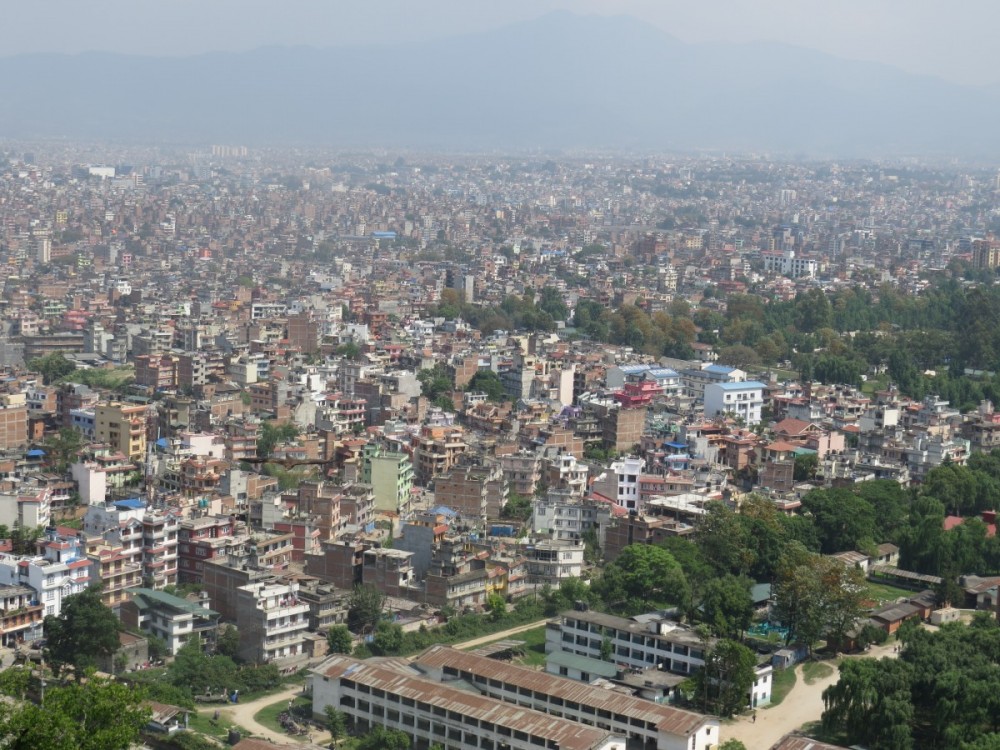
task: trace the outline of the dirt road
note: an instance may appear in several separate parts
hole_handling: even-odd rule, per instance
[[[758,710],[755,723],[751,716],[743,716],[731,723],[722,725],[721,736],[723,740],[732,738],[740,740],[751,750],[768,750],[785,735],[798,729],[805,723],[820,720],[824,707],[822,696],[823,691],[839,679],[839,671],[835,668],[831,674],[807,685],[802,672],[802,665],[796,665],[797,680],[794,687],[778,706]],[[871,648],[868,652],[847,658],[895,656],[894,650],[895,640],[883,646]]]
[[[452,644],[455,649],[467,649],[479,646],[495,641],[507,638],[514,635],[543,626],[550,618],[546,618],[531,623],[488,635],[469,640],[464,642]]]
[[[265,696],[246,703],[230,704],[225,707],[219,708],[220,714],[220,723],[224,726],[232,724],[242,727],[254,735],[278,743],[286,743],[298,741],[306,741],[305,737],[295,738],[283,733],[275,732],[257,723],[253,718],[255,714],[265,707],[279,701],[287,702],[301,695],[303,689],[301,685],[295,685],[280,692]],[[216,706],[198,710],[202,715],[213,716]],[[314,742],[327,735],[316,732],[313,737]]]

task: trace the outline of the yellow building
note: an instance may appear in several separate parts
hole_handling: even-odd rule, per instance
[[[147,406],[143,405],[126,405],[118,403],[98,405],[95,410],[95,436],[98,441],[109,444],[113,450],[128,456],[132,461],[141,462],[145,460],[146,448]]]

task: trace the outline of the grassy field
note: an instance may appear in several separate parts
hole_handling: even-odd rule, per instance
[[[831,675],[834,671],[836,667],[836,662],[809,661],[803,664],[802,671],[805,683],[810,685]]]
[[[281,735],[284,731],[278,719],[278,715],[282,712],[288,709],[288,700],[279,700],[263,708],[254,715],[254,720],[259,724],[270,729]],[[311,710],[311,698],[300,696],[293,700],[292,705],[295,707],[303,707]]]
[[[793,667],[781,670],[775,670],[773,674],[772,694],[770,708],[780,704],[794,687],[798,678]]]
[[[215,709],[210,709],[205,713],[192,712],[189,717],[189,730],[217,739],[226,740],[230,728],[235,728],[244,736],[248,736],[249,732],[245,729],[235,725],[227,719],[227,714],[224,706],[220,703],[219,708],[221,715],[219,722],[214,722],[211,717]]]
[[[869,582],[868,587],[871,598],[880,601],[894,601],[900,597],[909,597],[914,596],[917,592],[910,590],[897,587],[889,584]]]
[[[545,635],[546,627],[543,625],[536,628],[522,632],[508,638],[499,638],[484,645],[502,640],[517,640],[525,642],[525,651],[524,656],[514,660],[518,663],[531,667],[544,667],[545,661]],[[483,647],[481,646],[465,650],[472,650]]]

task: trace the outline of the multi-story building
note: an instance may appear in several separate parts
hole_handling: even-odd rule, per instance
[[[625,457],[612,462],[606,472],[595,480],[593,490],[614,502],[618,507],[631,511],[641,511],[642,499],[640,492],[640,480],[645,464],[644,458]]]
[[[178,541],[180,525],[179,515],[171,511],[163,512],[147,510],[142,519],[142,557],[143,579],[146,585],[154,589],[160,589],[178,584]]]
[[[444,646],[433,646],[414,659],[414,665],[425,675],[435,680],[462,680],[483,697],[573,721],[579,725],[600,729],[628,739],[631,746],[664,750],[706,750],[719,744],[719,721],[702,715],[544,673]]]
[[[533,451],[522,450],[515,453],[505,455],[500,458],[500,464],[503,475],[508,485],[509,491],[525,497],[533,497],[542,477],[542,459]]]
[[[181,583],[201,582],[205,562],[226,558],[230,547],[237,543],[235,536],[235,520],[229,516],[209,516],[182,521],[178,533],[178,574]]]
[[[198,638],[204,648],[211,649],[216,642],[220,614],[210,609],[203,603],[196,603],[161,591],[137,587],[129,601],[123,602],[120,607],[120,618],[125,626],[156,636],[166,642],[169,654],[174,655],[193,638]]]
[[[0,585],[19,587],[24,585],[36,593],[32,599],[41,609],[38,620],[48,616],[58,616],[66,598],[83,590],[91,583],[89,562],[75,538],[64,538],[51,534],[43,544],[43,555],[24,556],[0,554]],[[39,628],[34,625],[32,617],[27,618],[25,637],[29,634],[37,638]],[[13,597],[21,596],[11,589]]]
[[[101,598],[106,607],[116,608],[130,597],[132,591],[142,586],[142,567],[140,563],[133,562],[134,556],[129,554],[120,546],[101,541],[96,543],[88,542],[87,556],[91,564],[91,577],[102,584]]]
[[[508,703],[428,677],[402,660],[361,661],[352,657],[338,655],[331,658],[312,672],[313,713],[321,717],[328,706],[346,714],[358,731],[380,727],[399,730],[414,738],[421,747],[437,745],[448,750],[475,748],[488,750],[626,750],[626,739],[604,729],[584,726],[569,718],[560,718],[543,711],[523,707],[516,702]],[[688,750],[686,739],[683,745],[663,746],[672,750]],[[708,745],[700,744],[695,750],[707,750]]]
[[[554,586],[569,578],[580,578],[584,561],[584,545],[580,541],[554,540],[542,540],[521,547],[520,551],[525,558],[528,576],[531,583],[547,583]]]
[[[374,495],[376,511],[380,511],[403,514],[409,509],[414,475],[412,462],[407,454],[398,452],[383,452],[379,449],[366,447],[362,465],[362,481],[371,486]]]
[[[611,516],[609,503],[586,500],[567,491],[550,489],[545,498],[536,498],[533,502],[531,526],[535,534],[549,534],[553,540],[579,541],[586,532],[593,530],[599,534],[602,527],[606,526]]]
[[[236,625],[240,637],[239,646],[239,657],[250,663],[267,663],[277,660],[305,655],[305,635],[309,625],[309,604],[298,596],[298,582],[283,583],[272,581],[251,583],[237,589],[237,608]]]
[[[712,384],[741,382],[746,380],[746,373],[738,368],[714,364],[704,364],[701,368],[683,369],[680,374],[683,391],[683,396],[697,400],[703,400],[706,386]]]
[[[417,481],[424,486],[432,479],[445,473],[457,464],[459,456],[466,452],[467,446],[462,428],[454,426],[424,426],[414,442],[414,461]]]
[[[28,407],[25,394],[2,394],[0,398],[0,450],[9,450],[23,447],[28,441]]]
[[[562,454],[547,460],[547,485],[549,489],[564,490],[575,496],[583,496],[587,489],[588,469],[587,465],[579,461],[575,456]]]
[[[706,650],[714,645],[714,640],[705,641],[691,629],[664,618],[652,618],[644,622],[591,611],[573,611],[564,612],[558,619],[549,622],[546,629],[546,654],[562,652],[600,661],[602,652],[610,644],[612,661],[626,668],[639,670],[656,669],[689,676],[704,666]],[[757,668],[756,680],[747,699],[751,708],[770,704],[772,667],[767,664]]]
[[[754,426],[760,422],[766,388],[765,384],[757,381],[746,381],[730,383],[717,383],[706,385],[704,393],[705,416],[710,417],[732,415],[743,422],[746,427]]]
[[[147,409],[146,405],[98,404],[95,408],[95,436],[98,441],[109,444],[112,450],[126,455],[130,460],[140,462],[145,461],[146,443]]]
[[[471,520],[475,519],[498,518],[501,510],[506,503],[508,492],[503,473],[496,463],[486,465],[457,467],[447,473],[436,477],[434,484],[435,498],[438,503],[456,511],[464,518]]]
[[[4,647],[13,648],[18,644],[33,640],[42,635],[42,624],[44,617],[44,607],[38,600],[38,593],[30,586],[18,584],[0,584],[0,642]]]

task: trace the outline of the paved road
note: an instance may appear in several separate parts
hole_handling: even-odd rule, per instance
[[[756,722],[749,716],[742,716],[731,724],[724,724],[721,731],[722,740],[733,738],[741,741],[751,750],[768,750],[784,736],[798,729],[803,725],[820,719],[824,708],[822,692],[839,679],[839,672],[835,667],[832,674],[806,685],[802,672],[802,664],[795,667],[797,679],[795,686],[778,706],[758,710]],[[847,658],[896,656],[894,649],[895,639],[883,646],[871,648],[869,652],[845,657]]]

